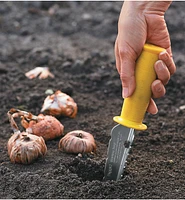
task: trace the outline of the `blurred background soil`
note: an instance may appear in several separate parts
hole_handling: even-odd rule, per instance
[[[120,79],[115,67],[114,44],[117,32],[117,23],[122,2],[30,2],[24,1],[22,2],[1,2],[0,11],[0,133],[0,198],[56,198],[60,199],[69,198],[94,199],[155,198],[184,198],[185,190],[184,186],[185,178],[185,110],[179,108],[185,104],[185,55],[185,3],[174,1],[165,16],[171,37],[174,59],[178,68],[166,87],[167,91],[165,97],[156,100],[160,112],[154,116],[146,113],[145,122],[149,128],[143,132],[137,131],[125,171],[122,179],[117,182],[113,181],[103,181],[104,168],[111,128],[115,125],[111,117],[120,114],[122,104]],[[6,143],[13,133],[7,118],[7,111],[12,107],[22,109],[38,115],[45,98],[47,89],[60,90],[70,95],[78,105],[78,113],[76,118],[58,117],[59,121],[65,126],[65,133],[78,129],[90,132],[95,138],[97,145],[97,154],[93,156],[80,157],[76,155],[63,153],[58,150],[58,143],[60,138],[47,142],[48,151],[46,156],[30,165],[12,164],[8,158]],[[30,80],[23,74],[38,66],[48,66],[51,72],[55,75],[55,79],[50,78],[43,80],[36,79]]]

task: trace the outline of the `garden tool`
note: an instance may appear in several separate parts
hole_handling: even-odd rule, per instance
[[[156,79],[156,74],[154,68],[154,63],[158,60],[158,56],[160,52],[164,51],[166,50],[162,48],[151,44],[145,44],[143,48],[142,52],[136,62],[136,72],[135,70],[136,87],[134,92],[132,96],[125,98],[123,104],[121,114],[120,116],[116,116],[112,119],[119,124],[111,129],[111,138],[109,142],[108,150],[108,154],[105,166],[104,173],[104,180],[113,180],[117,181],[117,180],[121,179],[125,166],[126,160],[128,156],[131,145],[134,139],[134,130],[146,130],[147,126],[142,123],[143,119],[151,98],[152,93],[151,90],[151,86],[152,82]]]

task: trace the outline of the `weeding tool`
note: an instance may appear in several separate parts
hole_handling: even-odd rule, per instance
[[[166,50],[162,48],[154,45],[149,44],[145,44],[143,48],[142,52],[136,63],[136,69],[135,73],[136,83],[136,88],[132,96],[124,99],[121,114],[120,116],[116,116],[112,119],[118,123],[111,131],[111,138],[109,142],[108,152],[108,156],[106,161],[104,173],[104,180],[119,180],[122,176],[124,170],[127,157],[132,143],[134,139],[134,130],[146,130],[147,126],[142,123],[146,111],[149,104],[152,93],[151,90],[151,86],[152,82],[156,79],[156,74],[154,68],[154,63],[158,60],[158,56],[160,52],[164,51]]]

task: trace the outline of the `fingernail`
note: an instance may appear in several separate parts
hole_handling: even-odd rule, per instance
[[[155,91],[159,93],[162,91],[161,82],[160,81],[156,81],[154,84]]]
[[[165,67],[164,63],[160,60],[156,62],[156,67],[158,71],[164,70],[165,68]]]
[[[167,54],[167,51],[164,51],[160,53],[160,57],[161,55],[165,61],[168,57]]]
[[[155,112],[153,112],[154,115],[158,113],[158,109],[156,108]]]
[[[129,94],[129,91],[127,87],[123,87],[122,90],[122,94],[123,98],[127,98]]]

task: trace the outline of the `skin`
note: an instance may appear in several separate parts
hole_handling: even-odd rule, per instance
[[[169,34],[164,17],[165,12],[169,7],[172,1],[125,1],[122,7],[118,23],[118,33],[115,44],[115,48],[116,66],[119,73],[122,84],[122,94],[123,98],[129,97],[133,94],[136,85],[135,80],[135,63],[140,54],[145,43],[150,43],[161,47],[167,50],[160,53],[159,56],[159,60],[155,63],[154,67],[157,75],[157,79],[152,83],[151,88],[153,94],[153,98],[159,98],[165,95],[165,86],[168,82],[171,75],[175,73],[176,69],[172,56],[171,44]],[[155,115],[158,111],[157,107],[152,98],[147,111]]]

